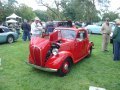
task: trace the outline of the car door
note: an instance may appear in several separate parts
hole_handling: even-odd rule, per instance
[[[0,28],[0,43],[3,42],[7,41],[5,40],[6,38],[5,39],[5,34],[4,29]]]
[[[86,54],[87,50],[88,41],[87,36],[87,34],[85,30],[82,31],[81,29],[78,33],[76,40],[75,46],[75,50],[76,62],[83,58]]]
[[[58,40],[58,31],[57,30],[55,31],[54,32],[50,34],[49,39],[50,41],[54,42]]]

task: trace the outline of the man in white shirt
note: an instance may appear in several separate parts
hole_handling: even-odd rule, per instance
[[[41,20],[37,17],[35,17],[35,19],[33,23],[31,25],[31,32],[32,36],[38,36],[42,37],[43,25],[42,27]]]

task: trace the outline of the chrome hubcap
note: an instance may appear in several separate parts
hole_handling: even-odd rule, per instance
[[[64,65],[64,69],[67,70],[68,70],[68,64],[67,63]]]
[[[11,43],[13,42],[13,38],[11,36],[9,39],[8,37],[8,42]]]

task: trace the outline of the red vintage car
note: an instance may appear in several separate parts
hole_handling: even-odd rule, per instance
[[[46,39],[46,38],[35,37],[31,38],[31,41],[29,47],[30,52],[29,57],[28,64],[38,69],[40,69],[46,71],[54,72],[58,72],[59,75],[62,76],[66,75],[70,70],[70,66],[71,68],[72,64],[74,64],[82,60],[82,59],[91,55],[93,44],[93,42],[90,42],[89,39],[87,31],[83,28],[78,29],[76,28],[56,28],[53,33],[50,34],[49,38]]]

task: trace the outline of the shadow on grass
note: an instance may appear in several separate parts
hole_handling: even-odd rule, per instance
[[[49,77],[47,76],[52,77],[50,76],[55,77],[60,77],[57,72],[49,72],[37,69],[33,67],[32,67],[30,71],[34,72],[34,73],[45,76]],[[72,65],[70,72],[65,76],[69,76],[69,73],[73,73],[72,72],[74,69],[75,68],[77,67],[78,69],[80,65],[81,67],[81,64],[86,63],[87,63],[89,58],[85,58],[83,59],[77,63]]]
[[[32,66],[31,71],[36,73],[37,74],[47,76],[58,76],[57,72],[49,72],[38,69],[37,69],[33,67]]]
[[[10,43],[4,42],[2,43],[0,43],[0,45],[8,44]]]
[[[19,42],[18,40],[16,41],[15,41],[12,43],[11,44],[7,42],[0,43],[0,45],[9,45]]]

